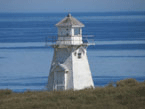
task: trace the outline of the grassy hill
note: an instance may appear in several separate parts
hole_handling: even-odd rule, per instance
[[[0,109],[49,109],[54,108],[61,109],[81,109],[79,108],[86,109],[135,109],[145,109],[145,81],[140,83],[133,79],[125,79],[127,80],[122,80],[117,82],[115,88],[112,83],[105,87],[98,87],[94,89],[88,89],[77,91],[71,91],[73,90],[65,91],[56,91],[50,92],[46,91],[34,92],[29,91],[22,93],[14,93],[10,90],[0,90]]]

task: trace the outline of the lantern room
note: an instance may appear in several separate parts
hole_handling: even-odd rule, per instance
[[[84,24],[83,24],[79,21],[73,17],[72,18],[71,14],[67,14],[69,15],[63,19],[63,20],[56,24],[56,25],[58,29],[58,38],[56,43],[59,44],[67,44],[71,45],[69,44],[73,45],[76,44],[80,44],[84,43],[82,41],[82,27],[84,27]]]

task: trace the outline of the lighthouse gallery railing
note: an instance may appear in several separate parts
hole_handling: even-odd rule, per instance
[[[61,39],[59,38],[58,40],[58,36],[50,36],[46,37],[45,42],[46,42],[46,46],[56,45],[60,43],[57,43],[58,41],[63,42],[59,44],[67,45],[74,44],[72,45],[78,44],[80,44],[75,42],[81,42],[82,40],[82,44],[87,45],[95,45],[94,36],[95,35],[83,35],[83,36],[76,39],[76,36],[71,36],[71,39],[66,39],[66,37],[61,37]],[[69,43],[70,42],[72,43]]]

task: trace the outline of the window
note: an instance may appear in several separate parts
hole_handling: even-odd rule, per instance
[[[78,53],[78,59],[82,58],[81,57],[81,53]]]
[[[66,31],[66,36],[69,36],[70,34],[70,29],[67,28]]]
[[[74,28],[74,35],[79,35],[80,33],[80,28]]]
[[[75,51],[74,55],[75,57],[77,53]]]

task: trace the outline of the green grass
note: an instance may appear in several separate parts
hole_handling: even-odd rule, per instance
[[[65,91],[58,91],[48,92],[49,91],[32,92],[30,91],[22,93],[14,93],[10,90],[0,90],[0,109],[49,109],[54,108],[59,109],[81,109],[79,108],[86,109],[145,109],[145,82],[137,82],[136,80],[132,79],[125,79],[127,80],[122,80],[117,82],[115,88],[111,82],[108,86],[104,87],[98,87],[94,89],[88,89],[77,91],[71,91],[73,90]]]

